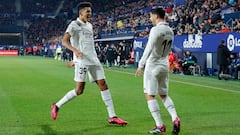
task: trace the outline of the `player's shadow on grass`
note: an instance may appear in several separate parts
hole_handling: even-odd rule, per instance
[[[93,131],[97,131],[95,130],[100,129],[104,128],[104,126],[94,127],[86,128],[79,131],[76,131],[76,133],[73,132],[63,133],[55,131],[49,126],[51,125],[41,125],[41,130],[42,128],[43,133],[34,134],[37,135],[75,135],[81,133],[85,133],[83,134],[87,133],[91,133]]]
[[[35,135],[75,135],[79,133],[76,132],[75,134],[74,132],[62,133],[55,131],[49,126],[51,125],[41,125],[41,130],[42,128],[43,133],[39,133]]]
[[[57,132],[53,130],[50,126],[51,125],[41,125],[41,128],[44,133],[35,134],[38,135],[57,135]]]

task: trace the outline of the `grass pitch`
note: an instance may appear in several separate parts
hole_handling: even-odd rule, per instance
[[[110,70],[106,69],[105,72],[107,82],[112,94],[116,112],[118,116],[128,121],[128,125],[124,127],[107,124],[107,114],[106,109],[101,99],[100,92],[96,85],[88,82],[86,86],[84,94],[68,103],[63,106],[59,112],[59,116],[57,120],[53,121],[50,116],[50,109],[51,103],[58,100],[70,90],[74,88],[75,84],[73,80],[73,75],[74,69],[65,68],[66,63],[47,58],[35,57],[0,57],[0,135],[145,135],[154,126],[154,122],[148,110],[147,105],[142,88],[142,77],[134,77],[135,68],[114,68]],[[209,77],[186,76],[180,75],[170,75],[170,89],[169,94],[173,99],[182,124],[180,135],[235,135],[240,134],[240,81],[235,81],[231,80],[227,81]],[[161,103],[160,105],[162,118],[167,128],[166,135],[170,135],[172,128],[171,118]]]

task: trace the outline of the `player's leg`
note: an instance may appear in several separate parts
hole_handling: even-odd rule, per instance
[[[65,96],[56,103],[56,106],[59,108],[64,104],[66,103],[75,97],[82,94],[84,90],[85,82],[76,82],[76,88],[72,90],[70,90],[67,94],[66,92]]]
[[[104,103],[106,105],[109,117],[109,123],[114,124],[126,125],[127,123],[127,122],[117,117],[115,112],[112,97],[110,91],[105,80],[104,71],[102,67],[103,66],[93,66],[89,67],[89,77],[90,81],[95,82],[96,82],[101,91],[101,96]]]
[[[90,66],[89,69],[89,78],[91,82],[96,82],[96,83],[100,89],[101,91],[101,96],[103,101],[107,107],[107,112],[108,110],[109,117],[112,117],[116,116],[116,113],[115,113],[113,104],[111,95],[110,90],[109,90],[105,80],[104,71],[102,67],[100,66]]]
[[[114,124],[125,125],[127,124],[127,121],[123,120],[118,117],[117,116],[115,112],[115,111],[112,98],[110,91],[108,88],[107,84],[106,83],[105,79],[100,79],[102,80],[97,80],[96,82],[101,91],[101,96],[104,103],[106,105],[109,117],[108,121],[110,124]]]
[[[155,122],[155,127],[151,130],[148,132],[152,134],[162,133],[166,132],[166,129],[164,124],[163,123],[160,112],[160,108],[158,103],[156,99],[155,100],[155,96],[151,95],[150,95],[146,93],[146,95],[145,93],[147,101],[148,107],[148,108]]]
[[[158,102],[155,97],[156,94],[157,96],[157,91],[158,85],[156,77],[152,74],[152,68],[150,69],[151,66],[146,65],[148,66],[145,67],[144,76],[144,91],[146,98],[148,106],[148,108],[155,122],[155,127],[151,130],[148,132],[152,134],[162,133],[166,132],[166,129],[163,123],[160,112],[160,108]]]
[[[178,116],[173,102],[171,98],[167,95],[160,95],[160,96],[165,107],[171,116],[172,117],[173,127],[172,133],[175,135],[177,135],[180,131],[180,120]]]
[[[84,88],[85,82],[77,82],[76,84],[76,88],[72,90],[71,90],[62,97],[57,103],[53,103],[52,106],[51,117],[52,115],[53,120],[56,120],[58,113],[59,110],[61,106],[73,99],[77,96],[82,94],[84,90]]]
[[[107,85],[105,79],[100,79],[102,80],[97,80],[96,83],[100,89],[101,91],[101,95],[102,99],[105,104],[106,105],[109,116],[109,117],[113,117],[117,115],[116,114],[115,112],[113,103],[111,95],[110,90],[109,90]]]
[[[75,64],[75,75],[74,79],[76,82],[76,88],[72,90],[71,90],[62,97],[57,103],[53,103],[52,106],[51,116],[55,121],[58,115],[58,112],[61,106],[68,102],[77,96],[82,94],[84,90],[86,77],[86,73],[88,68],[86,66],[78,64]]]
[[[162,100],[162,102],[169,113],[171,115],[173,124],[173,129],[172,133],[174,134],[178,134],[180,131],[180,120],[177,114],[174,104],[172,100],[168,95],[168,87],[169,81],[168,83],[169,73],[167,72],[162,72],[159,77],[159,88],[158,92],[159,90],[159,95]]]

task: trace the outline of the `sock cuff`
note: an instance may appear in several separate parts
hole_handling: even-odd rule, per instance
[[[74,89],[73,88],[72,93],[75,95],[73,96],[77,96],[76,90]]]
[[[158,103],[156,99],[152,99],[154,100],[148,100],[147,103],[150,104],[154,104],[154,102],[157,102]]]
[[[160,108],[158,103],[156,99],[152,100],[150,100],[148,101],[148,105],[150,112],[160,111]]]
[[[161,100],[163,101],[161,102],[165,102],[167,99],[168,98],[170,97],[168,96],[167,96]]]
[[[111,95],[110,90],[108,89],[104,91],[101,91],[101,95],[103,100],[108,100],[112,98]]]

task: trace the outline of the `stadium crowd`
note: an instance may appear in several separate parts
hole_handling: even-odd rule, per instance
[[[60,1],[58,0],[50,0],[52,1],[46,0],[21,0],[22,10],[23,13],[40,14],[47,13],[47,14],[51,13],[55,13],[60,3]]]
[[[91,21],[94,27],[95,38],[105,38],[107,37],[133,35],[139,37],[144,37],[148,36],[149,30],[152,26],[149,20],[149,16],[148,11],[150,7],[160,5],[166,5],[167,19],[174,31],[176,35],[189,34],[196,34],[200,32],[204,34],[228,32],[233,31],[240,31],[240,24],[239,19],[233,20],[231,24],[223,21],[220,10],[227,8],[230,8],[231,12],[235,12],[239,11],[239,6],[236,2],[232,4],[228,3],[228,1],[203,0],[201,1],[188,1],[184,5],[180,5],[176,6],[173,2],[167,2],[156,0],[149,1],[139,0],[141,1],[129,0],[124,1],[120,0],[115,1],[117,2],[105,1],[109,3],[98,3],[93,6],[99,8],[94,8],[94,13]],[[32,25],[28,29],[29,33],[27,39],[31,40],[42,39],[52,42],[53,38],[59,38],[63,33],[64,28],[69,21],[76,18],[76,9],[70,7],[75,7],[78,1],[72,1],[66,0],[58,18],[53,19],[49,18],[41,18],[37,20],[36,19],[31,21]],[[39,38],[30,35],[35,31],[37,32],[41,31],[41,33],[34,34],[39,36]],[[42,25],[44,21],[48,25]],[[100,4],[107,5],[102,7]],[[45,36],[49,34],[53,36]],[[46,39],[50,37],[50,39]]]
[[[165,7],[167,15],[166,19],[174,31],[175,35],[192,34],[200,33],[205,34],[229,32],[235,31],[236,32],[240,32],[240,20],[238,19],[227,21],[223,19],[223,13],[235,13],[240,11],[240,4],[238,1],[230,0],[225,0],[221,1],[213,0],[168,0],[117,0],[113,1],[109,0],[101,1],[103,0],[87,0],[93,3],[93,16],[90,20],[94,27],[94,35],[95,39],[126,36],[143,37],[147,37],[150,29],[152,25],[149,19],[149,12],[152,7],[159,6]],[[58,46],[61,46],[61,40],[66,26],[71,20],[76,19],[77,12],[76,5],[80,2],[77,0],[64,0],[60,1],[56,0],[51,1],[45,0],[39,0],[35,1],[27,0],[21,0],[21,3],[18,3],[14,0],[2,0],[0,3],[0,25],[10,25],[16,22],[17,19],[24,20],[24,24],[26,37],[25,44],[26,44],[25,53],[31,55],[43,55],[53,57]],[[101,59],[105,58],[107,50],[106,44],[111,47],[114,44],[117,53],[122,53],[118,50],[123,42],[105,43],[98,42],[100,50]],[[127,43],[128,51],[132,52],[132,44]],[[20,8],[16,6],[20,4]],[[16,3],[14,4],[8,4],[10,3]]]
[[[174,0],[168,1],[152,0],[148,1],[140,0],[139,1],[133,0],[122,0],[110,1],[110,0],[94,2],[92,0],[93,6],[93,16],[91,20],[93,24],[95,37],[96,39],[117,36],[133,35],[139,37],[147,37],[150,29],[152,27],[149,19],[149,11],[151,7],[158,6],[164,6],[167,13],[167,19],[174,31],[176,35],[200,33],[206,34],[227,32],[234,31],[240,31],[240,24],[239,19],[234,19],[231,23],[223,21],[223,17],[221,14],[224,9],[228,9],[227,12],[232,13],[240,11],[239,3],[226,0],[221,1],[213,0],[188,0],[183,4],[176,4]],[[71,20],[76,18],[76,6],[79,1],[75,0],[64,0],[62,5],[56,0],[53,3],[46,0],[42,1],[41,0],[28,2],[28,0],[22,0],[22,10],[23,14],[29,13],[41,15],[39,16],[35,16],[30,19],[28,19],[26,27],[26,34],[27,36],[26,41],[27,45],[38,45],[49,44],[60,40],[64,32],[64,28]],[[3,0],[0,4],[1,14],[0,12],[0,17],[6,19],[7,15],[9,19],[18,17],[13,14],[16,10],[16,7],[12,4],[5,4]],[[54,18],[43,16],[40,14],[49,14],[55,12],[60,7],[58,15]],[[14,4],[14,0],[10,0],[12,1]],[[4,21],[0,22],[4,24]]]
[[[16,9],[14,8],[16,7],[11,4],[15,1],[14,0],[10,0],[6,3],[0,2],[0,25],[9,25],[14,24],[14,20],[16,20],[16,16],[17,15],[13,14],[14,13]]]

